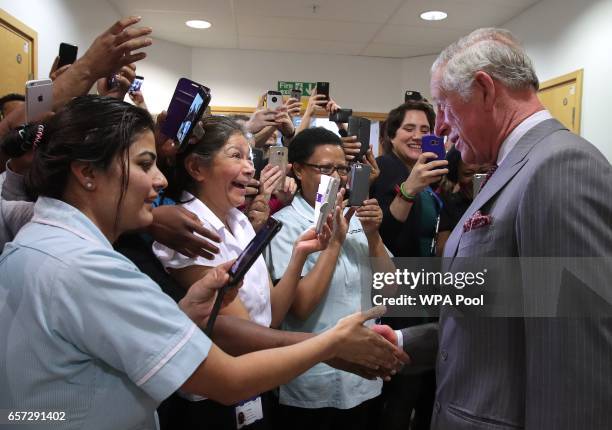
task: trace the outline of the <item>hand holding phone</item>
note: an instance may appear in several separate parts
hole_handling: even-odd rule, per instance
[[[360,161],[369,149],[370,143],[371,121],[366,118],[351,116],[349,119],[348,132],[348,136],[357,136],[357,141],[361,143],[361,148],[359,153],[354,160]]]
[[[337,195],[340,183],[340,179],[322,174],[321,177],[319,186],[315,200],[314,216],[315,222],[315,231],[319,234],[321,232],[329,214],[332,213],[335,208]]]
[[[241,253],[236,260],[228,272],[230,279],[226,286],[220,289],[212,309],[207,325],[204,332],[210,337],[212,333],[216,319],[220,310],[226,291],[241,282],[248,271],[281,228],[283,224],[279,221],[270,217],[266,223]]]
[[[316,85],[316,91],[317,95],[323,95],[325,96],[325,100],[328,101],[329,99],[329,82],[317,82]]]

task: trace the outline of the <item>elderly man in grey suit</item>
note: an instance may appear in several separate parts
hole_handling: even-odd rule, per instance
[[[530,59],[510,32],[498,29],[477,30],[445,49],[432,66],[431,92],[437,105],[436,134],[448,136],[467,163],[489,163],[497,166],[449,238],[443,253],[451,267],[464,257],[612,257],[612,168],[603,155],[590,143],[568,131],[544,109],[537,97],[538,81]],[[438,332],[431,325],[404,329],[398,334],[406,352],[412,353],[415,363],[426,361],[437,344],[437,392],[432,423],[432,429],[527,429],[531,430],[588,429],[612,429],[612,318],[457,318],[447,309],[442,309]],[[606,282],[600,282],[599,289],[610,289]]]

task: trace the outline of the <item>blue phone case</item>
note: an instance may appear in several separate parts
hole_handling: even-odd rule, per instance
[[[431,152],[436,154],[438,160],[444,160],[446,156],[446,153],[444,145],[444,138],[434,135],[424,135],[421,140],[421,148],[423,153],[427,152]],[[428,161],[432,161],[431,159]]]

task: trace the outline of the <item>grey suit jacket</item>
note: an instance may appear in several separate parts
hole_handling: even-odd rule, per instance
[[[437,393],[432,422],[432,429],[612,429],[612,320],[588,318],[456,318],[447,310],[442,310],[439,326],[439,351],[437,361]],[[462,257],[612,257],[612,166],[593,145],[567,131],[558,121],[550,119],[541,123],[526,133],[513,149],[473,202],[447,241],[444,254],[455,264]],[[477,209],[493,218],[490,225],[464,233],[463,224]],[[410,329],[405,329],[404,338],[410,338]],[[410,342],[405,348],[410,354]]]

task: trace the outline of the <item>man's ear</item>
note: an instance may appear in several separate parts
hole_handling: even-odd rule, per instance
[[[487,73],[483,71],[477,71],[474,77],[474,83],[480,91],[482,99],[481,100],[486,111],[491,111],[495,105],[495,101],[497,93],[495,83],[492,77]]]
[[[81,161],[75,161],[70,164],[71,171],[77,181],[85,190],[89,191],[93,191],[97,188],[96,179],[96,170],[93,166],[91,162]]]
[[[191,154],[185,158],[184,162],[184,166],[188,174],[197,182],[203,182],[205,178],[205,170],[203,164],[197,155]]]
[[[292,164],[292,168],[294,175],[296,179],[301,180],[304,166],[300,163],[299,162],[295,162],[293,163]]]

